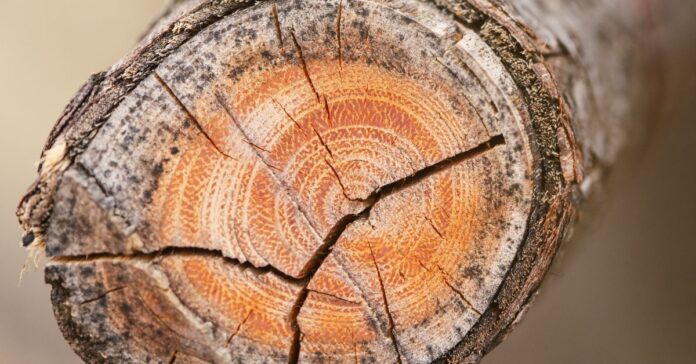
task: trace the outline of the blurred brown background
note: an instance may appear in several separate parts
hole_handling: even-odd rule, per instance
[[[659,127],[639,153],[614,173],[607,191],[599,196],[601,208],[592,211],[592,221],[563,251],[562,259],[556,262],[535,304],[520,325],[506,341],[484,360],[485,364],[508,363],[694,363],[696,358],[696,153],[696,23],[696,4],[691,0],[662,1],[657,16],[665,52],[664,62],[669,70],[663,95],[667,101],[660,110]],[[0,12],[0,186],[0,363],[79,363],[78,359],[63,340],[50,309],[49,290],[40,271],[27,272],[19,286],[18,279],[26,254],[20,247],[20,233],[13,213],[19,198],[35,177],[35,163],[50,128],[69,99],[90,74],[107,68],[128,51],[151,20],[163,8],[164,0],[62,0],[40,1],[1,0]]]

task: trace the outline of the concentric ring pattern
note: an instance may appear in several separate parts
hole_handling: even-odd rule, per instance
[[[156,130],[136,131],[110,120],[96,140],[131,132],[144,143],[162,143],[168,153],[155,164],[155,189],[146,192],[149,203],[139,217],[142,228],[136,248],[151,253],[173,247],[188,248],[130,266],[124,261],[99,260],[99,270],[109,283],[126,271],[150,276],[163,293],[149,293],[140,300],[154,316],[180,317],[182,322],[160,322],[187,343],[182,353],[224,361],[285,362],[294,356],[302,362],[428,362],[442,356],[464,337],[491,300],[522,238],[531,189],[523,129],[513,92],[496,88],[490,73],[497,61],[483,56],[474,38],[433,7],[401,8],[398,1],[267,1],[223,19],[195,36],[158,67],[155,73],[135,91],[140,99],[123,102]],[[193,328],[207,332],[205,344],[188,335]],[[148,156],[137,156],[111,165],[144,163]],[[109,161],[84,161],[96,170],[105,169]],[[130,297],[138,287],[130,287],[112,295]],[[124,207],[136,204],[124,197],[117,201]],[[120,322],[130,320],[119,311]],[[155,102],[168,107],[154,109]]]

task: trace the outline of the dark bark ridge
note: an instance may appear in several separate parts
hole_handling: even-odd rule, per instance
[[[556,89],[548,89],[556,85],[546,85],[530,65],[543,63],[543,58],[538,50],[517,40],[513,32],[521,33],[522,29],[510,29],[501,24],[502,9],[486,8],[480,4],[451,1],[436,1],[440,6],[454,14],[460,22],[473,29],[490,45],[500,58],[524,95],[531,119],[529,131],[535,141],[537,162],[535,173],[536,186],[534,194],[534,205],[530,214],[526,236],[509,271],[492,303],[465,338],[449,353],[436,362],[477,362],[512,330],[515,319],[523,312],[537,290],[552,261],[576,207],[571,201],[571,196],[578,191],[574,181],[564,181],[560,164],[557,131],[563,119],[569,119],[569,115],[562,115],[561,102]]]

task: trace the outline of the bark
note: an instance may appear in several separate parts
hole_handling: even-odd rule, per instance
[[[51,259],[45,270],[57,319],[69,344],[87,362],[477,362],[511,330],[532,300],[560,245],[574,225],[578,210],[626,146],[646,131],[645,118],[634,117],[656,103],[647,68],[653,45],[641,42],[650,3],[534,0],[516,1],[215,1],[179,1],[155,23],[132,53],[106,72],[93,76],[67,107],[45,145],[37,179],[17,209],[26,246],[44,249]]]

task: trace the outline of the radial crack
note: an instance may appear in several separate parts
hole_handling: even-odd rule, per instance
[[[328,100],[326,96],[323,96],[323,104],[324,108],[327,118],[327,125],[332,126],[333,122],[332,123],[332,118],[329,105],[328,102]]]
[[[52,258],[53,263],[62,263],[92,261],[103,259],[137,259],[152,261],[166,255],[193,256],[200,256],[224,260],[239,267],[252,270],[256,274],[273,274],[291,284],[302,287],[288,318],[294,333],[288,356],[289,363],[298,363],[303,336],[298,322],[298,318],[310,292],[309,285],[316,273],[324,263],[342,234],[356,220],[369,218],[372,207],[383,198],[409,187],[438,172],[464,160],[474,157],[504,143],[504,138],[498,134],[482,144],[424,168],[406,177],[385,185],[375,190],[364,200],[366,207],[359,213],[346,215],[336,222],[315,252],[308,260],[297,277],[291,276],[269,264],[262,267],[257,267],[248,262],[242,262],[237,259],[226,257],[221,251],[190,247],[189,248],[171,247],[148,253],[122,254],[95,254],[79,256],[67,256]],[[248,143],[261,162],[269,167],[276,182],[283,186],[296,207],[314,230],[315,234],[320,235],[290,189],[276,173],[278,169],[269,165],[259,151],[267,151],[251,142],[248,136],[220,94],[215,92],[216,100]],[[388,333],[397,355],[397,362],[401,363],[401,355],[395,333],[395,323],[390,310],[381,270],[370,245],[370,251],[380,285],[381,293],[388,320]],[[160,82],[165,90],[195,124],[201,132],[220,153],[226,156],[217,146],[196,119],[161,77],[155,73],[156,79]],[[291,36],[297,47],[307,79],[319,101],[319,95],[314,88],[295,35],[291,31]],[[226,342],[229,343],[238,333],[251,314],[251,310]],[[464,301],[473,307],[463,294],[450,285],[448,279],[443,275],[447,285],[460,295]],[[332,158],[332,153],[319,133],[313,128],[323,146]],[[337,172],[330,163],[326,161],[338,180],[345,192],[345,188]],[[299,123],[280,105],[287,116],[299,127]],[[330,119],[328,103],[325,99],[325,109]],[[430,221],[434,230],[441,236],[434,224]],[[347,302],[358,303],[342,299]],[[102,296],[93,299],[99,300]]]
[[[342,193],[346,199],[351,200],[352,200],[348,195],[346,191],[346,188],[341,179],[337,171],[333,165],[327,160],[325,158],[325,162],[329,167],[336,178],[342,190]]]
[[[178,351],[175,350],[172,354],[172,355],[168,361],[168,364],[172,364],[175,363],[178,352]]]
[[[312,279],[316,273],[330,254],[332,249],[348,226],[357,220],[368,216],[371,206],[369,206],[360,213],[347,215],[342,218],[336,223],[327,236],[323,245],[319,247],[303,268],[302,271],[306,276],[304,286],[297,299],[289,316],[289,320],[294,331],[293,342],[290,348],[288,357],[289,359],[289,364],[294,364],[298,363],[302,336],[298,321],[298,317],[302,309],[310,291],[308,287]]]
[[[274,2],[272,6],[271,13],[273,19],[273,23],[277,39],[281,48],[283,48],[283,40],[281,28],[277,9],[277,3]]]
[[[360,219],[369,219],[372,207],[386,196],[393,194],[417,183],[439,171],[461,162],[479,155],[499,145],[504,144],[504,138],[500,135],[496,135],[489,140],[473,148],[427,167],[411,175],[382,187],[373,192],[365,201],[369,202],[366,208],[358,214],[347,215],[340,219],[331,230],[324,243],[309,260],[302,271],[306,276],[305,286],[298,296],[289,318],[294,331],[293,341],[289,353],[289,363],[294,364],[298,363],[301,344],[302,334],[297,319],[306,300],[309,292],[308,286],[315,274],[329,255],[342,234],[352,223]],[[378,276],[383,300],[387,314],[389,327],[388,332],[397,354],[397,362],[401,364],[401,356],[394,331],[395,324],[390,312],[385,289],[380,270],[373,253],[371,245],[369,245],[370,251]],[[474,310],[473,305],[460,294],[463,300]],[[431,225],[438,234],[442,235],[431,221]],[[423,264],[419,262],[426,270],[430,271]],[[336,173],[333,167],[329,164],[330,168]],[[454,289],[447,281],[447,285]]]
[[[268,150],[252,142],[245,138],[243,141],[254,148],[259,150],[265,153],[270,153]]]
[[[302,49],[300,45],[295,36],[294,31],[291,31],[290,34],[298,54],[299,60],[300,60],[305,77],[313,93],[315,94],[317,102],[321,102],[321,98],[310,76],[308,67],[304,57]]]
[[[394,346],[397,356],[397,363],[401,364],[401,355],[399,349],[398,343],[394,332],[395,326],[393,318],[390,311],[388,302],[386,292],[379,267],[376,261],[372,247],[368,241],[368,245],[370,252],[377,274],[381,291],[382,296],[384,305],[388,320],[388,333],[391,340]]]
[[[94,183],[103,195],[107,196],[111,196],[111,194],[98,178],[94,174],[91,170],[86,167],[83,163],[78,161],[74,163],[75,167],[89,179],[94,180]]]
[[[225,346],[226,347],[228,347],[231,342],[236,335],[240,332],[242,327],[247,321],[251,315],[253,311],[254,310],[249,310],[249,311],[245,317],[238,325],[235,330],[229,337],[226,341]]]
[[[283,187],[287,195],[293,203],[294,207],[298,210],[317,236],[322,236],[319,232],[320,230],[309,217],[307,213],[302,206],[295,195],[291,191],[290,187],[276,174],[282,171],[276,167],[269,164],[261,154],[256,151],[254,147],[254,153],[264,165],[268,166],[272,170],[271,175],[278,184]],[[222,98],[220,94],[216,91],[215,95],[217,103],[219,104],[245,139],[249,140],[248,136],[232,112]]]
[[[299,294],[290,313],[289,318],[293,332],[293,340],[288,353],[288,364],[297,364],[299,361],[300,347],[301,349],[302,333],[298,321],[298,317],[303,306],[308,296],[309,291],[305,286]]]
[[[456,78],[459,78],[458,73],[453,70],[447,65],[442,61],[441,61],[439,57],[431,53],[429,58],[433,59],[442,66],[452,75]],[[478,108],[473,108],[473,110],[476,114],[477,118],[480,122],[480,125],[486,130],[486,135],[490,136],[490,131],[488,127],[484,121],[482,121],[486,119],[481,116]],[[474,104],[466,93],[462,93],[462,95],[470,104]],[[480,81],[479,79],[479,84],[483,84]],[[478,76],[476,76],[478,80]],[[496,110],[497,113],[497,107]]]
[[[409,187],[441,171],[451,167],[466,160],[471,159],[484,153],[496,147],[505,143],[503,135],[497,135],[484,142],[472,148],[448,158],[426,167],[406,177],[382,186],[374,191],[366,198],[360,200],[369,202],[371,206],[377,201],[386,196],[393,194]]]
[[[304,130],[298,121],[288,112],[286,108],[275,99],[271,97],[271,99],[283,112],[303,133],[304,135]]]
[[[80,305],[84,305],[93,302],[100,300],[107,296],[108,294],[122,290],[127,287],[123,286],[122,286],[120,287],[114,288],[106,291],[98,296],[84,301],[80,303]]]
[[[315,293],[321,295],[322,295],[333,298],[340,301],[356,305],[360,305],[362,303],[346,299],[336,295],[320,291],[311,289],[308,289],[309,292]]]
[[[233,160],[238,161],[238,159],[233,157],[222,150],[211,137],[203,127],[198,120],[184,104],[181,99],[177,96],[171,88],[157,72],[153,72],[155,79],[161,84],[165,91],[175,102],[180,108],[194,124],[199,131],[209,142],[214,149],[220,154],[224,156]]]
[[[466,298],[464,294],[458,289],[451,284],[447,278],[448,276],[444,270],[438,265],[437,267],[441,274],[446,285],[459,296],[461,300],[465,302],[466,305],[478,315],[481,316],[482,313],[478,310],[475,307],[468,298]]]
[[[431,227],[435,232],[441,239],[445,240],[444,236],[443,235],[440,231],[435,225],[431,218],[424,216],[424,219],[428,222]]]
[[[338,53],[339,69],[342,69],[343,62],[342,47],[341,27],[342,17],[342,8],[343,10],[342,0],[339,1],[337,12],[336,28]]]
[[[250,262],[242,262],[235,258],[228,257],[220,250],[216,250],[197,247],[167,247],[159,250],[147,253],[141,252],[130,254],[118,254],[102,253],[83,255],[62,256],[52,257],[49,262],[58,263],[72,263],[91,262],[105,260],[125,260],[144,261],[151,262],[163,257],[173,256],[196,257],[205,257],[211,259],[221,259],[228,263],[240,267],[245,270],[250,270],[259,275],[270,273],[292,284],[304,283],[306,279],[294,277],[289,275],[270,264],[262,267],[253,266]]]
[[[320,142],[320,143],[327,152],[331,158],[334,158],[331,150],[325,142],[320,133],[313,127],[312,128],[314,132],[318,138]]]
[[[466,305],[480,316],[481,312],[477,310],[470,300],[468,300],[464,294],[450,283],[447,277],[449,276],[444,270],[441,266],[437,265],[438,270],[443,278],[444,283],[462,299]],[[427,272],[432,273],[432,270],[427,267],[420,259],[414,257],[417,263]],[[402,253],[400,254],[406,259],[410,258]]]
[[[141,304],[143,308],[149,312],[151,316],[157,321],[165,328],[175,335],[181,338],[187,340],[185,339],[189,339],[181,333],[175,330],[150,307],[147,303],[141,296],[136,294],[137,295],[133,295]],[[172,363],[176,356],[177,350],[172,357]]]

